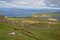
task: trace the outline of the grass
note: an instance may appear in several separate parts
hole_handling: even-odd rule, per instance
[[[54,27],[47,29],[40,29],[42,28],[38,29],[33,29],[33,28],[28,31],[30,31],[34,33],[31,35],[32,34],[28,34],[23,31],[20,30],[18,31],[13,30],[14,27],[12,26],[10,26],[4,23],[0,23],[0,40],[35,40],[35,38],[32,38],[35,37],[36,37],[40,40],[60,40],[60,26],[59,28],[60,25],[59,24],[53,25],[52,26]],[[10,32],[13,31],[16,33],[16,35],[8,35],[9,31]],[[20,34],[18,33],[22,34],[22,37],[19,37],[17,34]],[[30,37],[32,36],[33,36],[34,37]],[[29,36],[29,35],[30,35],[31,36]]]
[[[50,24],[50,28],[48,28],[48,21],[43,21],[41,20],[41,21],[39,20],[40,23],[39,24],[30,24],[30,22],[31,20],[34,20],[34,21],[32,21],[33,22],[37,21],[38,19],[36,20],[35,19],[30,19],[30,18],[28,18],[26,19],[26,18],[17,18],[15,19],[15,18],[6,18],[12,21],[16,21],[17,20],[17,21],[20,21],[25,19],[25,21],[27,20],[27,21],[29,21],[29,23],[24,23],[24,25],[22,25],[17,23],[17,24],[15,24],[16,25],[16,28],[19,28],[19,30],[14,30],[15,26],[12,25],[9,25],[5,23],[0,23],[0,40],[60,40],[60,21],[57,22],[55,22],[56,24]],[[15,32],[15,35],[8,35],[10,32]],[[36,28],[31,28],[36,26]],[[28,33],[28,32],[31,32],[32,34]],[[21,34],[21,36],[19,36],[18,34]],[[28,30],[28,32],[25,31]],[[38,25],[40,26],[38,27]],[[27,28],[29,26],[29,28]],[[20,30],[23,29],[23,30]],[[20,22],[21,23],[21,22]],[[25,25],[25,26],[24,26]]]

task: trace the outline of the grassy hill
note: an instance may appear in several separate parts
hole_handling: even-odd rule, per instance
[[[0,40],[60,40],[60,21],[56,21],[56,19],[52,17],[53,15],[53,14],[39,14],[41,15],[36,14],[38,15],[33,15],[29,17],[25,18],[11,18],[7,17],[6,19],[11,21],[13,24],[14,25],[9,25],[8,23],[2,22],[4,23],[0,22]],[[48,18],[49,19],[51,22],[48,22]],[[55,13],[54,15],[55,16]],[[58,19],[57,18],[57,20],[58,20]],[[52,20],[53,20],[54,21],[52,21]],[[49,25],[49,23],[50,23],[50,24]]]
[[[29,32],[30,31],[32,34],[25,32],[27,30],[27,29],[25,28],[23,28],[25,31],[21,30],[22,29],[16,30],[14,30],[14,26],[11,26],[4,23],[0,23],[0,40],[60,40],[60,23],[58,21],[58,24],[52,25],[51,24],[51,28],[42,28],[44,27],[40,28],[34,28],[28,29]],[[12,35],[14,34],[8,35],[10,32],[14,32],[16,34]],[[20,34],[20,35],[19,36],[19,34]]]

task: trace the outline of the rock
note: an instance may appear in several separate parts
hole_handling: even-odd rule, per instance
[[[15,35],[15,32],[11,32],[7,35]]]

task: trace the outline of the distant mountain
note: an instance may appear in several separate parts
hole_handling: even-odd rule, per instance
[[[60,12],[60,10],[56,9],[22,9],[10,8],[0,8],[0,15],[3,15],[13,17],[25,17],[29,16],[33,14],[37,14],[46,13],[51,13]]]

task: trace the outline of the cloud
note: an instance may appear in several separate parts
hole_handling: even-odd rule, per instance
[[[15,5],[5,1],[0,1],[0,7],[7,7],[5,8],[9,7],[13,7],[17,5]]]
[[[6,6],[18,8],[41,8],[42,6],[42,8],[46,7],[44,8],[53,7],[60,7],[60,0],[2,0],[4,1],[0,0],[0,2],[3,2],[1,3],[0,4],[0,5],[4,5],[4,8]]]
[[[34,7],[46,7],[47,6],[44,2],[43,0],[39,1],[37,0],[32,3],[30,4]]]
[[[60,0],[45,0],[45,4],[50,7],[60,7]]]
[[[50,6],[54,7],[55,6],[59,6],[56,4],[50,4]]]
[[[14,4],[19,5],[24,5],[28,4],[28,2],[22,1],[14,1]]]
[[[31,1],[23,0],[14,0],[16,1],[11,1],[12,4],[16,5],[16,7],[27,7],[25,6],[30,7],[43,7],[47,6],[44,2],[44,0],[29,0]]]

